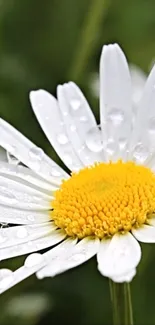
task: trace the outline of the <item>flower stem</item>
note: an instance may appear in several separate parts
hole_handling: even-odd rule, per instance
[[[116,325],[133,325],[132,305],[131,299],[130,288],[130,284],[126,283],[121,284],[113,282],[112,280],[109,280],[110,289],[111,299],[113,311],[113,324]]]
[[[130,285],[129,283],[124,283],[124,289],[125,305],[125,323],[123,324],[128,325],[133,325],[133,319],[132,304],[131,298]]]

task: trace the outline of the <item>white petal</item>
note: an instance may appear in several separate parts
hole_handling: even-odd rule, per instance
[[[66,132],[57,101],[53,96],[44,90],[38,90],[36,91],[31,91],[30,95],[30,99],[32,107],[37,118],[41,126],[47,137],[59,156],[66,165],[70,170],[74,170],[74,168],[79,169],[83,166],[80,160],[73,149],[70,139],[66,133]]]
[[[33,240],[29,240],[28,242],[21,243],[8,247],[0,249],[0,260],[3,260],[14,257],[19,256],[44,249],[50,247],[57,244],[63,240],[66,236],[66,235],[63,231],[59,230],[54,231],[54,230],[49,233],[45,235],[42,235],[44,236]]]
[[[0,281],[0,294],[4,292],[30,276],[35,273],[38,269],[42,267],[46,264],[46,260],[44,259],[43,255],[34,253],[30,256],[29,257],[31,257],[31,261],[34,263],[27,263],[27,258],[25,262],[25,265],[18,269],[14,272],[6,274]]]
[[[29,183],[34,186],[36,186],[42,189],[44,189],[51,192],[51,191],[56,190],[61,183],[62,179],[62,177],[53,178],[53,184],[49,183],[48,184],[48,180],[46,181],[38,175],[28,168],[20,165],[12,165],[7,163],[1,162],[0,163],[0,175],[4,175],[4,176],[8,175],[10,177],[18,181],[24,180],[25,182]]]
[[[147,164],[147,162],[155,151],[155,114],[154,110],[155,102],[155,65],[147,80],[142,97],[138,105],[138,109],[137,116],[135,122],[135,127],[132,134],[130,142],[130,148],[129,159],[133,159],[135,161],[139,164]]]
[[[6,273],[5,271],[5,277],[4,275],[2,279],[0,279],[0,293],[2,293],[4,292],[18,283],[22,281],[36,272],[40,269],[44,267],[48,262],[49,254],[46,253],[42,255],[38,253],[35,253],[28,256],[25,261],[24,266],[11,273],[8,269]],[[71,246],[71,242],[76,243],[76,240],[70,240],[69,246],[70,244]],[[58,249],[57,248],[53,249],[54,250]]]
[[[0,145],[21,161],[21,162],[27,166],[40,176],[52,183],[54,179],[58,177],[65,178],[67,177],[67,174],[51,159],[45,154],[41,148],[39,148],[30,141],[8,123],[2,119],[0,119]]]
[[[141,228],[135,229],[132,230],[133,235],[135,236],[138,241],[146,243],[155,243],[155,227],[147,225],[143,225]]]
[[[0,205],[0,223],[6,223],[26,225],[27,224],[38,224],[50,221],[50,215],[49,211],[40,211],[42,212],[36,211],[24,210],[16,209],[11,207],[7,207],[2,205]]]
[[[102,275],[112,278],[116,277],[120,277],[122,275],[126,273],[128,273],[135,268],[138,264],[140,260],[141,256],[141,250],[139,245],[137,241],[132,235],[131,233],[127,233],[124,235],[119,235],[117,234],[113,236],[111,240],[102,240],[98,254],[97,253],[98,268]]]
[[[132,280],[136,274],[136,269],[135,269],[131,270],[131,271],[120,276],[117,276],[112,278],[113,282],[120,283],[122,283],[127,282],[127,283],[132,281]]]
[[[33,209],[37,210],[38,209],[46,210],[51,208],[51,205],[52,195],[50,196],[45,193],[44,193],[29,186],[25,185],[20,182],[17,182],[7,177],[0,176],[0,204],[2,204],[13,207],[18,208],[29,209]]]
[[[8,247],[19,244],[20,243],[25,243],[32,240],[45,236],[50,233],[57,228],[56,227],[52,222],[48,222],[46,223],[34,225],[19,226],[15,226],[7,228],[1,228],[0,231],[0,249],[5,248],[3,247]]]
[[[4,150],[1,146],[0,149],[0,162],[7,162],[7,157],[6,150]]]
[[[100,113],[101,125],[103,129],[103,143],[105,150],[107,154],[107,159],[111,159],[115,160],[119,158],[126,159],[126,152],[129,136],[131,131],[132,117],[132,100],[131,96],[132,92],[131,85],[131,79],[129,70],[127,62],[123,52],[117,44],[112,45],[104,46],[101,56],[100,67]]]
[[[100,153],[101,150],[102,152],[102,148],[101,137],[98,144],[97,138],[91,138],[91,134],[95,131],[99,131],[93,114],[84,96],[79,88],[72,82],[68,83],[63,85],[58,85],[57,92],[58,100],[62,116],[65,124],[65,128],[68,136],[77,155],[84,165],[92,164],[97,161],[101,161],[104,159]]]
[[[67,250],[65,246],[63,245],[67,244],[64,242],[61,246],[59,245],[56,252],[53,249],[51,252],[50,258],[48,257],[49,261],[50,261],[48,265],[38,272],[37,275],[40,279],[41,278],[49,276],[52,277],[65,271],[84,263],[96,254],[99,248],[99,241],[97,238],[93,239],[92,237],[88,237],[82,240],[76,245],[75,246],[76,242],[70,243],[68,243],[68,245]],[[50,252],[45,253],[49,255]]]

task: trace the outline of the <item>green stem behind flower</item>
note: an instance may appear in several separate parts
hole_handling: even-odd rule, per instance
[[[97,36],[99,32],[99,29],[103,20],[104,15],[105,15],[109,0],[92,0],[90,7],[82,29],[76,51],[75,52],[75,57],[73,61],[73,66],[72,64],[71,69],[69,72],[69,78],[70,78],[75,81],[79,81],[87,64],[89,57],[92,56],[92,53],[96,44]]]
[[[113,311],[113,324],[116,325],[133,325],[132,305],[131,298],[130,289],[130,285],[127,283],[120,284],[116,283],[111,280],[109,280],[110,289],[111,299]]]

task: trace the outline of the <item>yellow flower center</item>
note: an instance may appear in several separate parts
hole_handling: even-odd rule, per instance
[[[134,227],[139,227],[146,222],[149,215],[155,211],[155,176],[149,168],[143,166],[139,166],[132,162],[126,162],[118,161],[115,163],[99,163],[83,169],[77,173],[73,173],[70,179],[63,181],[60,189],[55,192],[55,197],[52,203],[52,207],[51,216],[57,226],[65,230],[67,235],[82,238],[90,235],[94,235],[100,238],[113,235],[118,232],[129,231]]]

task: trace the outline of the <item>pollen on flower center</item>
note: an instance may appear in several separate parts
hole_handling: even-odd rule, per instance
[[[57,226],[64,229],[68,236],[78,236],[79,239],[89,235],[94,235],[100,238],[107,236],[111,236],[118,232],[129,231],[134,227],[138,227],[145,223],[150,214],[155,211],[155,176],[149,168],[143,166],[139,166],[132,162],[126,162],[118,161],[115,163],[99,163],[83,169],[77,173],[73,173],[70,179],[63,182],[59,190],[55,191],[55,197],[52,203],[51,217]]]

